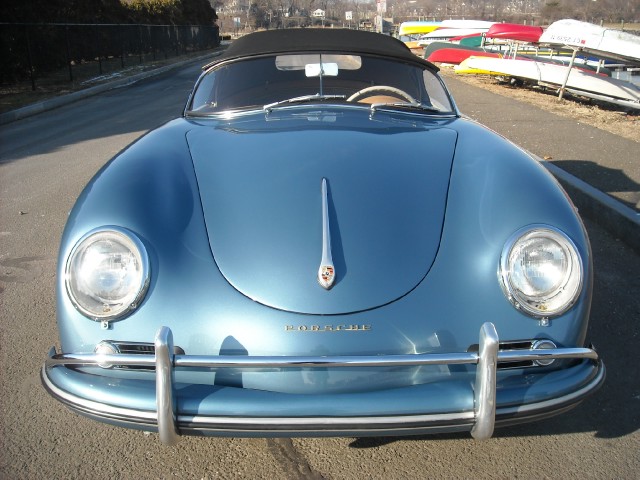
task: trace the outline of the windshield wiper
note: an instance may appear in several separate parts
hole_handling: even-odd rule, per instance
[[[401,109],[406,110],[428,112],[442,113],[446,113],[439,109],[430,105],[426,105],[419,103],[397,102],[399,103],[375,103],[371,104],[370,109],[373,111],[386,108]]]
[[[268,104],[263,106],[263,110],[267,112],[271,111],[275,107],[289,104],[310,102],[315,100],[319,100],[324,101],[324,100],[345,99],[347,95],[325,95],[315,94],[313,95],[308,95],[297,97],[292,98]]]

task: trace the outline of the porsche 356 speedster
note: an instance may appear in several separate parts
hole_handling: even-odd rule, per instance
[[[112,159],[89,183],[72,210],[61,241],[57,282],[57,315],[61,348],[52,347],[42,369],[42,382],[51,395],[80,414],[115,425],[158,432],[160,440],[171,445],[183,434],[241,436],[364,436],[466,431],[479,440],[492,436],[494,427],[543,418],[572,408],[601,385],[606,372],[597,352],[586,343],[593,273],[589,241],[575,208],[558,184],[534,158],[499,135],[461,115],[434,65],[412,54],[400,41],[380,34],[342,29],[290,29],[255,33],[238,39],[202,72],[180,117],[149,133]]]

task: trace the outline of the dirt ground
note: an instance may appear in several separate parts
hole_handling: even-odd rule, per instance
[[[634,141],[640,143],[640,110],[633,112],[626,111],[622,108],[588,99],[580,99],[570,97],[560,100],[556,91],[539,87],[522,86],[516,87],[488,76],[472,75],[456,75],[451,67],[441,66],[440,72],[443,77],[452,76],[460,80],[495,93],[522,101],[561,116],[578,119],[584,123]]]

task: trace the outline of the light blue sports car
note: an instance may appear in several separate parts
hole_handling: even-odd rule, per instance
[[[44,386],[52,396],[80,414],[115,425],[158,432],[161,441],[172,445],[181,434],[240,436],[356,436],[405,435],[467,430],[477,439],[489,438],[497,426],[539,419],[570,409],[604,382],[605,368],[597,353],[585,344],[591,299],[593,267],[587,234],[572,204],[551,175],[523,150],[459,113],[435,66],[412,54],[399,40],[373,33],[338,29],[291,29],[255,33],[239,39],[202,72],[181,117],[151,132],[119,154],[91,180],[74,207],[62,236],[56,300],[61,349],[52,348],[41,372]]]

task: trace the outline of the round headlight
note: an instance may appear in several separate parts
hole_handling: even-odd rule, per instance
[[[546,226],[532,226],[519,231],[508,241],[503,250],[500,263],[500,278],[505,294],[515,307],[537,318],[546,318],[560,315],[566,311],[574,304],[582,289],[583,279],[582,261],[575,245],[565,234],[556,229]]]
[[[132,233],[124,229],[115,227],[106,227],[91,232],[83,237],[72,250],[66,265],[65,280],[68,294],[73,304],[82,314],[96,321],[115,319],[125,315],[137,307],[146,292],[149,282],[149,264],[147,254],[141,241]]]

